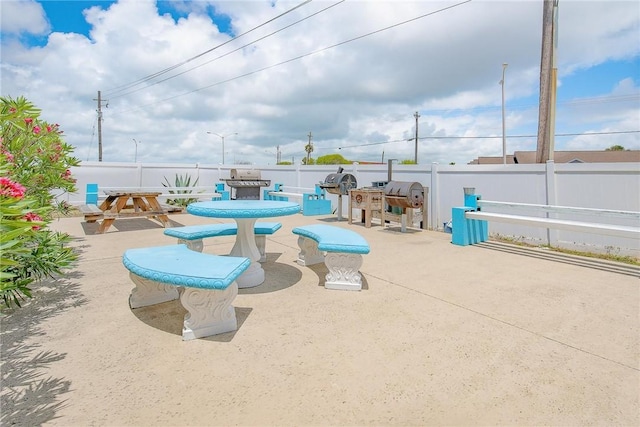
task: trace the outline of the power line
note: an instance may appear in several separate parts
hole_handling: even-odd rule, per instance
[[[637,101],[640,97],[640,93],[635,94],[603,96],[583,98],[558,102],[557,106],[569,106],[589,104],[599,104],[616,102]],[[430,109],[428,110],[422,110],[424,114],[438,114],[459,112],[470,112],[499,110],[501,108],[499,105],[493,106],[481,106],[469,108]],[[535,107],[537,107],[538,103],[524,103],[522,104],[509,104],[508,107],[510,111],[517,110],[523,110]]]
[[[111,97],[114,98],[125,96],[167,81],[184,74],[223,58],[254,44],[296,25],[317,15],[346,1],[347,0],[341,0],[338,2],[333,4],[310,15],[257,39],[217,57],[198,65],[158,81],[154,82],[150,85],[117,95]],[[219,47],[227,43],[223,43]]]
[[[464,0],[464,1],[403,21],[386,27],[363,34],[326,47],[322,48],[264,67],[224,80],[180,94],[151,103],[129,109],[115,114],[122,114],[137,110],[163,102],[171,100],[207,89],[261,72],[286,64],[347,44],[397,27],[403,25],[422,19],[471,2],[473,0]]]
[[[606,135],[640,133],[640,130],[631,130],[627,131],[592,132],[574,133],[559,133],[555,134],[556,137],[579,136]],[[419,140],[448,139],[502,139],[501,135],[496,136],[431,136],[419,137]],[[391,143],[412,141],[414,139],[408,139],[404,138],[402,139],[391,140],[376,142],[346,146],[337,147],[338,149],[355,148]],[[538,135],[507,135],[508,138],[534,138]],[[316,147],[320,149],[335,148],[333,147]]]
[[[262,27],[311,2],[313,0],[305,0],[305,1],[267,21],[231,39],[197,55],[172,66],[127,84],[108,90],[109,96],[114,97],[115,93],[121,92],[153,79],[159,76],[167,73],[177,68],[203,56],[217,49],[242,37]]]

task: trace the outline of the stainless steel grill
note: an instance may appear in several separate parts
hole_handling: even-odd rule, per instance
[[[260,200],[260,187],[267,187],[271,185],[271,181],[261,179],[261,173],[259,170],[251,169],[230,169],[230,179],[225,180],[227,184],[232,190],[231,198],[238,200]]]
[[[337,173],[329,174],[322,183],[319,184],[320,188],[324,189],[328,192],[332,194],[344,195],[348,195],[350,189],[353,189],[357,187],[357,181],[354,175],[346,173],[342,173],[344,169],[340,166]]]
[[[384,188],[385,200],[387,205],[404,208],[419,208],[423,206],[424,202],[424,187],[418,182],[389,181]]]

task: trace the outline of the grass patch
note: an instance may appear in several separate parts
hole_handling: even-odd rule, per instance
[[[636,266],[640,266],[640,259],[632,256],[617,255],[610,253],[598,253],[561,248],[547,245],[537,245],[524,242],[519,238],[496,235],[491,235],[491,239],[499,242],[508,243],[520,246],[534,248],[546,248],[552,251],[565,254],[586,257],[600,259],[622,263]]]

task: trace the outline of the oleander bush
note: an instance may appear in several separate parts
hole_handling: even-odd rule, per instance
[[[71,175],[70,167],[79,165],[79,160],[72,156],[73,147],[63,141],[59,124],[52,124],[40,119],[40,110],[22,96],[15,99],[2,97],[0,101],[0,304],[7,307],[20,306],[25,297],[31,297],[30,284],[48,277],[62,275],[65,269],[71,267],[78,256],[68,245],[71,239],[69,235],[53,231],[48,228],[55,212],[67,212],[70,206],[65,202],[59,202],[52,194],[76,191],[75,180]]]

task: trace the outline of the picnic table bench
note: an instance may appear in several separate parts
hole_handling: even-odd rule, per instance
[[[106,197],[100,205],[89,203],[78,207],[83,214],[86,221],[91,223],[102,219],[97,231],[100,234],[105,233],[110,227],[116,219],[122,218],[145,217],[157,219],[165,227],[170,226],[170,221],[167,215],[167,211],[158,203],[157,196],[161,193],[142,190],[112,190],[105,191]],[[131,208],[133,211],[124,211],[125,208]]]
[[[206,254],[190,250],[184,245],[170,245],[166,246],[129,249],[123,254],[123,264],[130,272],[130,277],[135,286],[130,295],[129,304],[132,309],[161,303],[180,298],[181,303],[188,312],[185,316],[182,331],[183,341],[237,330],[237,321],[232,303],[238,292],[237,278],[250,266],[251,262],[248,258]],[[177,291],[182,288],[182,293]]]
[[[189,249],[196,251],[202,252],[203,248],[203,238],[237,235],[238,228],[236,223],[220,223],[216,224],[209,224],[179,227],[169,228],[165,229],[164,234],[170,236],[178,238],[178,244],[186,244]],[[266,262],[266,235],[271,235],[281,228],[282,224],[278,222],[257,222],[254,227],[255,239],[261,257],[259,261]]]
[[[300,248],[297,263],[303,266],[308,266],[324,262],[329,271],[325,279],[325,288],[343,290],[362,290],[362,279],[359,269],[362,265],[363,261],[362,255],[370,253],[369,243],[358,233],[344,228],[321,224],[310,225],[296,227],[291,231],[299,236],[298,243]]]

